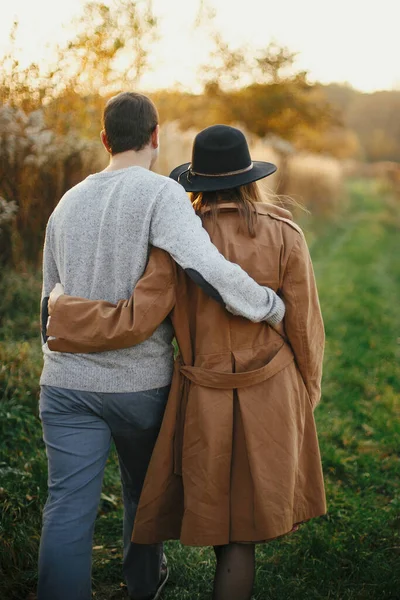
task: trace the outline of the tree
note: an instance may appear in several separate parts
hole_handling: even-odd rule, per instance
[[[16,108],[22,109],[23,111],[30,112],[39,108],[52,86],[49,78],[49,74],[43,75],[40,70],[38,64],[32,63],[24,68],[21,67],[17,57],[18,51],[16,42],[18,30],[18,22],[15,20],[9,35],[9,45],[8,49],[0,59],[0,100],[1,104]]]
[[[218,34],[214,36],[215,48],[213,54],[214,61],[201,71],[203,77],[205,94],[212,103],[216,120],[229,123],[241,123],[250,131],[262,137],[273,134],[294,142],[306,129],[322,133],[333,126],[340,127],[340,120],[322,93],[307,81],[307,71],[295,71],[294,64],[296,55],[287,48],[272,43],[252,54],[244,47],[232,51]]]
[[[391,91],[382,91],[366,94],[346,86],[334,84],[327,86],[321,86],[321,90],[329,101],[341,109],[345,126],[356,134],[359,139],[364,158],[369,161],[400,161],[400,121],[398,117],[400,110],[400,92],[395,90]]]
[[[74,22],[75,35],[67,44],[55,48],[56,62],[45,70],[34,63],[25,68],[20,67],[16,42],[18,23],[14,23],[9,40],[9,50],[0,61],[0,96],[3,104],[20,108],[26,112],[46,106],[55,99],[65,98],[67,106],[73,98],[75,109],[78,96],[88,98],[109,95],[122,88],[136,86],[148,62],[148,57],[150,46],[157,36],[157,22],[152,12],[150,0],[113,0],[110,6],[95,0],[86,3],[81,14]],[[65,117],[64,106],[58,101],[57,108],[63,119]]]
[[[74,38],[63,48],[58,49],[59,74],[62,74],[62,81],[67,81],[67,85],[73,82],[75,90],[84,95],[98,93],[107,94],[128,85],[132,86],[137,84],[147,63],[150,44],[156,39],[157,23],[149,1],[114,0],[110,6],[98,1],[91,1],[85,4],[82,14],[74,23],[77,32]]]

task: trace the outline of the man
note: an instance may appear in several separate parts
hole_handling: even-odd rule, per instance
[[[44,367],[41,379],[40,412],[49,465],[49,496],[44,511],[39,563],[38,600],[89,600],[91,596],[91,554],[93,531],[101,490],[104,468],[112,437],[119,455],[124,501],[124,573],[130,597],[136,600],[157,599],[168,576],[161,546],[137,546],[130,541],[135,513],[146,471],[161,423],[171,381],[173,357],[171,324],[164,322],[147,342],[125,350],[81,355],[53,353],[44,345]],[[276,325],[283,317],[285,307],[273,291],[259,286],[237,266],[225,260],[211,243],[182,187],[173,181],[149,171],[158,154],[159,140],[158,114],[154,105],[146,96],[134,93],[122,93],[110,100],[105,108],[102,141],[110,156],[110,165],[103,171],[90,176],[66,193],[49,219],[44,247],[42,309],[46,308],[48,294],[57,283],[62,283],[67,294],[113,302],[129,297],[146,266],[150,245],[163,248],[215,299],[224,303],[230,311],[256,321],[264,320]],[[45,340],[46,311],[42,310],[43,335]]]

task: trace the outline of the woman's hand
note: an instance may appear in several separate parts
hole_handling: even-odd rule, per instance
[[[61,283],[57,283],[51,292],[49,297],[48,306],[48,311],[49,315],[51,315],[53,310],[56,302],[59,297],[60,296],[64,294],[64,288],[62,284]]]

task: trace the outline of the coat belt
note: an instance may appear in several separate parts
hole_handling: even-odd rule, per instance
[[[283,344],[280,348],[277,353],[267,364],[260,368],[255,370],[238,373],[229,373],[210,370],[202,368],[183,365],[179,368],[179,372],[184,376],[181,378],[180,403],[177,418],[174,440],[174,473],[178,475],[182,475],[182,454],[183,436],[187,402],[189,390],[189,381],[197,385],[217,389],[238,389],[252,386],[267,380],[275,375],[289,365],[294,359],[294,355],[289,345]]]
[[[187,366],[180,367],[180,373],[195,384],[216,389],[238,389],[251,386],[262,382],[272,377],[292,362],[294,358],[291,348],[287,344],[283,344],[275,356],[267,364],[260,368],[255,370],[237,373],[229,373],[216,371],[197,367]]]

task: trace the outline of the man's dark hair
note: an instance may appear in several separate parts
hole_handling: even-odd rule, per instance
[[[108,102],[105,107],[103,115],[103,125],[112,155],[131,150],[139,151],[149,143],[151,135],[155,129],[158,123],[158,115],[157,110],[153,102],[146,96],[140,93],[128,92],[123,92],[112,98]]]

